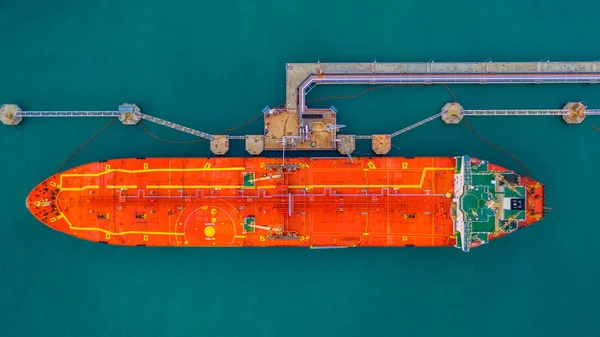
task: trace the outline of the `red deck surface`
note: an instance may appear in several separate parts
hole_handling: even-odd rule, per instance
[[[281,164],[281,159],[259,158],[172,158],[126,159],[87,164],[53,176],[38,185],[28,197],[27,206],[38,219],[52,228],[86,240],[124,245],[173,246],[404,246],[453,246],[455,242],[450,209],[455,159],[451,157],[384,158],[356,158],[352,165],[346,158],[303,158],[286,160],[286,164],[300,164],[296,171],[283,173],[283,177],[256,181],[254,186],[244,186],[244,173],[254,172],[255,178],[276,175],[277,171],[268,169],[269,164]],[[245,226],[253,217],[255,225],[281,229],[282,232]]]

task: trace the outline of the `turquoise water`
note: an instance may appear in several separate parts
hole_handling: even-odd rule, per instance
[[[454,248],[353,249],[330,251],[302,249],[144,249],[107,246],[81,241],[53,231],[36,221],[23,206],[28,191],[56,170],[66,158],[105,123],[102,119],[26,119],[18,127],[0,127],[1,174],[0,336],[496,336],[598,336],[597,313],[600,251],[592,240],[599,223],[594,213],[599,159],[596,143],[600,136],[590,125],[600,122],[591,117],[580,125],[569,126],[556,117],[498,118],[469,119],[475,131],[522,159],[534,178],[546,184],[547,203],[552,209],[541,223],[466,254]],[[0,103],[15,103],[27,110],[112,110],[125,101],[136,103],[147,113],[214,134],[256,116],[265,105],[275,106],[285,101],[285,62],[422,61],[493,61],[590,60],[600,59],[600,39],[593,26],[600,9],[598,1],[580,1],[575,8],[558,1],[386,1],[220,2],[140,0],[87,2],[32,0],[0,3]],[[350,100],[330,100],[314,106],[336,105],[347,133],[389,133],[436,113],[451,97],[442,86],[422,88],[387,88]],[[587,85],[499,86],[452,86],[460,103],[467,108],[558,108],[568,101],[585,100],[588,107],[600,108],[600,87]],[[523,172],[511,158],[480,141],[462,125],[451,126],[436,121],[393,139],[396,146],[389,155],[415,156],[468,154]],[[126,127],[116,122],[74,158],[67,167],[114,157],[209,156],[208,144],[170,145],[151,138],[139,127]],[[355,94],[368,87],[339,86],[315,88],[309,97]],[[193,137],[153,125],[148,128],[163,138],[187,141]],[[237,130],[236,134],[261,133],[259,120]],[[229,155],[246,155],[242,143],[233,143]],[[362,142],[356,152],[368,152],[370,145]]]

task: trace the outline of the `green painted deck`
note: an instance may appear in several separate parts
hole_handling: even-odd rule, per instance
[[[250,226],[253,226],[255,223],[255,218],[253,217],[247,217],[245,218],[244,219],[244,231],[248,233],[251,233],[255,231],[255,228]]]
[[[492,180],[496,179],[494,178],[493,174],[474,174],[473,177],[473,185],[478,186],[478,185],[485,186],[493,186]]]
[[[526,216],[525,208],[526,204],[526,188],[518,185],[520,177],[512,172],[491,172],[487,160],[475,165],[469,165],[457,159],[457,175],[464,165],[464,178],[465,184],[463,194],[459,200],[459,208],[463,215],[465,223],[465,235],[469,235],[465,241],[477,240],[487,244],[489,235],[497,231],[509,232],[517,229],[517,222],[512,220],[524,220]],[[462,244],[459,235],[457,235],[457,248]],[[499,174],[502,176],[497,178],[494,174]],[[507,186],[505,182],[509,183],[512,187]],[[453,216],[457,214],[453,211]]]
[[[476,165],[472,165],[472,172],[475,173],[485,173],[489,172],[488,163],[487,161],[482,161],[480,164]]]
[[[243,186],[246,187],[254,187],[255,185],[254,181],[255,177],[255,173],[253,172],[245,172],[243,175]]]

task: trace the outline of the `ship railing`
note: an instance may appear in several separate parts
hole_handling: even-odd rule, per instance
[[[464,183],[465,189],[469,189],[471,187],[472,183],[472,168],[470,160],[470,158],[465,156],[463,164],[464,170]]]
[[[348,248],[348,246],[310,246],[310,249],[341,249]]]
[[[470,161],[470,157],[464,155],[463,159],[464,181],[464,188],[463,195],[471,188],[472,184],[472,166]],[[472,228],[472,223],[469,219],[465,219],[463,233],[464,231],[464,237],[462,241],[461,239],[462,245],[462,251],[469,252],[469,246],[471,242]]]
[[[471,235],[472,237],[472,222],[470,221],[465,221],[464,224],[464,238],[461,240],[462,244],[462,251],[467,252],[471,249],[469,247],[472,240]]]

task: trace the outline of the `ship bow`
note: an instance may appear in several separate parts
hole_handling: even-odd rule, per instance
[[[58,181],[58,174],[45,180],[33,188],[26,199],[26,206],[34,217],[41,222],[52,228],[59,230],[63,230],[63,228],[59,228],[61,224],[63,224],[61,211],[58,207],[58,199],[60,192]]]

